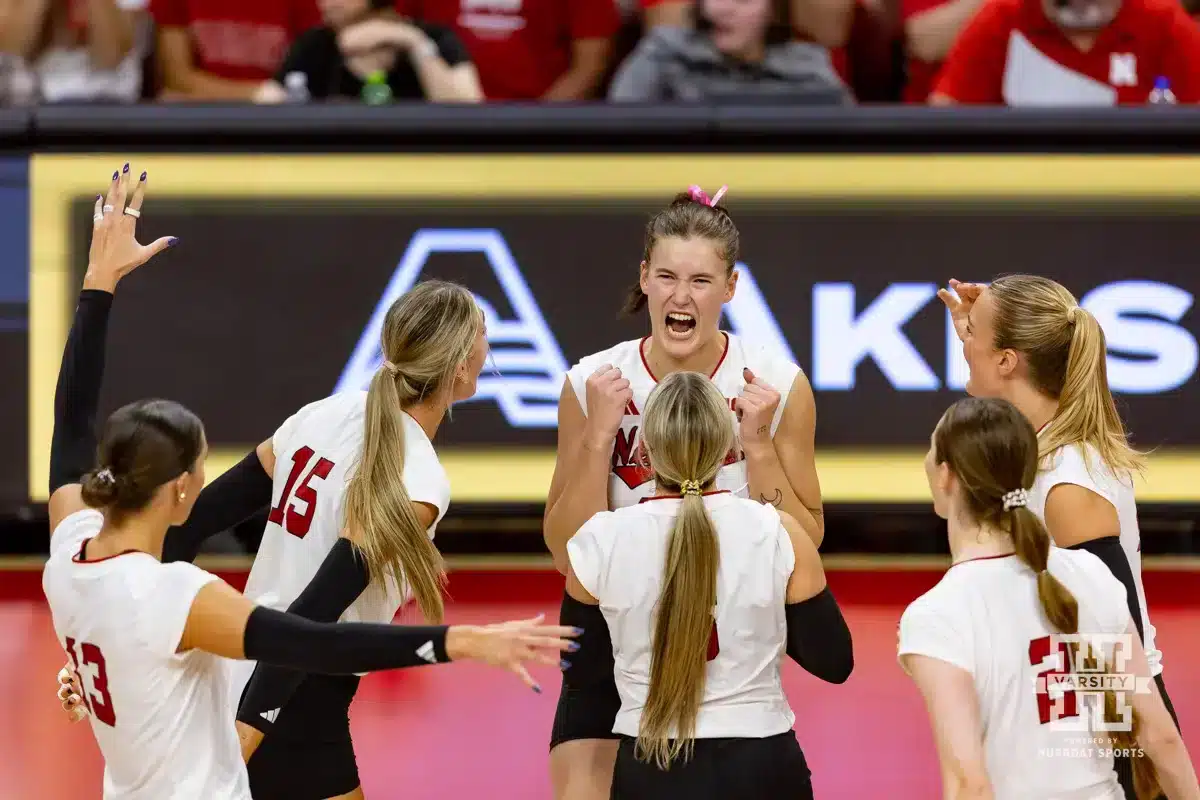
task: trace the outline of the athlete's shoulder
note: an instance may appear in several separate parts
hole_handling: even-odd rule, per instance
[[[770,384],[783,383],[774,387],[782,391],[789,388],[796,377],[804,371],[784,353],[780,353],[777,349],[766,344],[741,337],[731,333],[726,333],[729,339],[729,356],[733,356],[736,363],[740,362]]]
[[[637,338],[616,344],[609,348],[583,357],[572,367],[571,371],[589,375],[605,363],[610,363],[618,367],[640,357],[639,350],[642,340]]]

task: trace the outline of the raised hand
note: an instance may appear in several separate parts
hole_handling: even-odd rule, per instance
[[[950,312],[955,329],[960,341],[965,340],[968,325],[969,313],[984,288],[983,284],[961,282],[956,279],[950,279],[949,283],[950,289],[940,289],[937,294]]]
[[[176,242],[175,237],[163,237],[147,245],[141,245],[136,238],[136,224],[140,217],[146,189],[147,175],[144,171],[130,192],[132,177],[129,164],[125,164],[123,170],[114,172],[107,194],[96,198],[94,213],[94,224],[84,288],[114,291],[119,280]]]
[[[586,381],[587,434],[599,448],[608,447],[620,428],[626,408],[633,397],[630,381],[623,376],[620,370],[609,364],[605,364],[596,370]]]
[[[776,411],[781,401],[781,395],[779,391],[759,378],[749,369],[744,369],[742,374],[747,383],[741,394],[734,402],[734,408],[739,421],[739,438],[743,447],[765,444],[770,444],[772,440],[771,428]]]

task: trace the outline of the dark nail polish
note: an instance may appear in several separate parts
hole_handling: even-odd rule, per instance
[[[170,237],[168,240],[168,247],[174,247],[179,242],[178,238],[174,237]]]
[[[535,684],[532,688],[535,693],[541,694],[542,690],[540,686]]]
[[[145,182],[147,179],[147,172],[144,171],[141,175],[140,177],[140,181]]]
[[[95,199],[98,201],[99,201],[102,199],[102,195],[100,195],[98,194]]]
[[[575,652],[579,650],[579,644],[575,642],[570,642],[567,648],[567,652]]]
[[[114,181],[118,180],[120,174],[118,171],[114,171],[112,180]]]
[[[130,168],[130,164],[129,163],[125,163],[122,172],[124,173],[128,173]]]
[[[571,664],[569,661],[563,660],[559,662],[561,669],[565,670],[570,668]]]
[[[582,635],[584,633],[584,629],[582,628],[576,627],[572,629],[574,634],[578,636],[578,635]]]

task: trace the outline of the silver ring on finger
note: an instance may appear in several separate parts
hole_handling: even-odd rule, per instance
[[[124,208],[124,214],[132,217],[136,219],[140,218],[141,214],[140,210],[130,207]]]
[[[114,210],[114,206],[110,204],[106,204],[102,207],[103,213],[110,213]]]
[[[98,213],[94,215],[94,222],[103,222],[105,218],[103,214]]]

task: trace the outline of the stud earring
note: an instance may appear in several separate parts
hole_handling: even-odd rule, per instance
[[[181,492],[179,495],[179,501],[181,502],[185,500],[186,494],[187,493]]]

